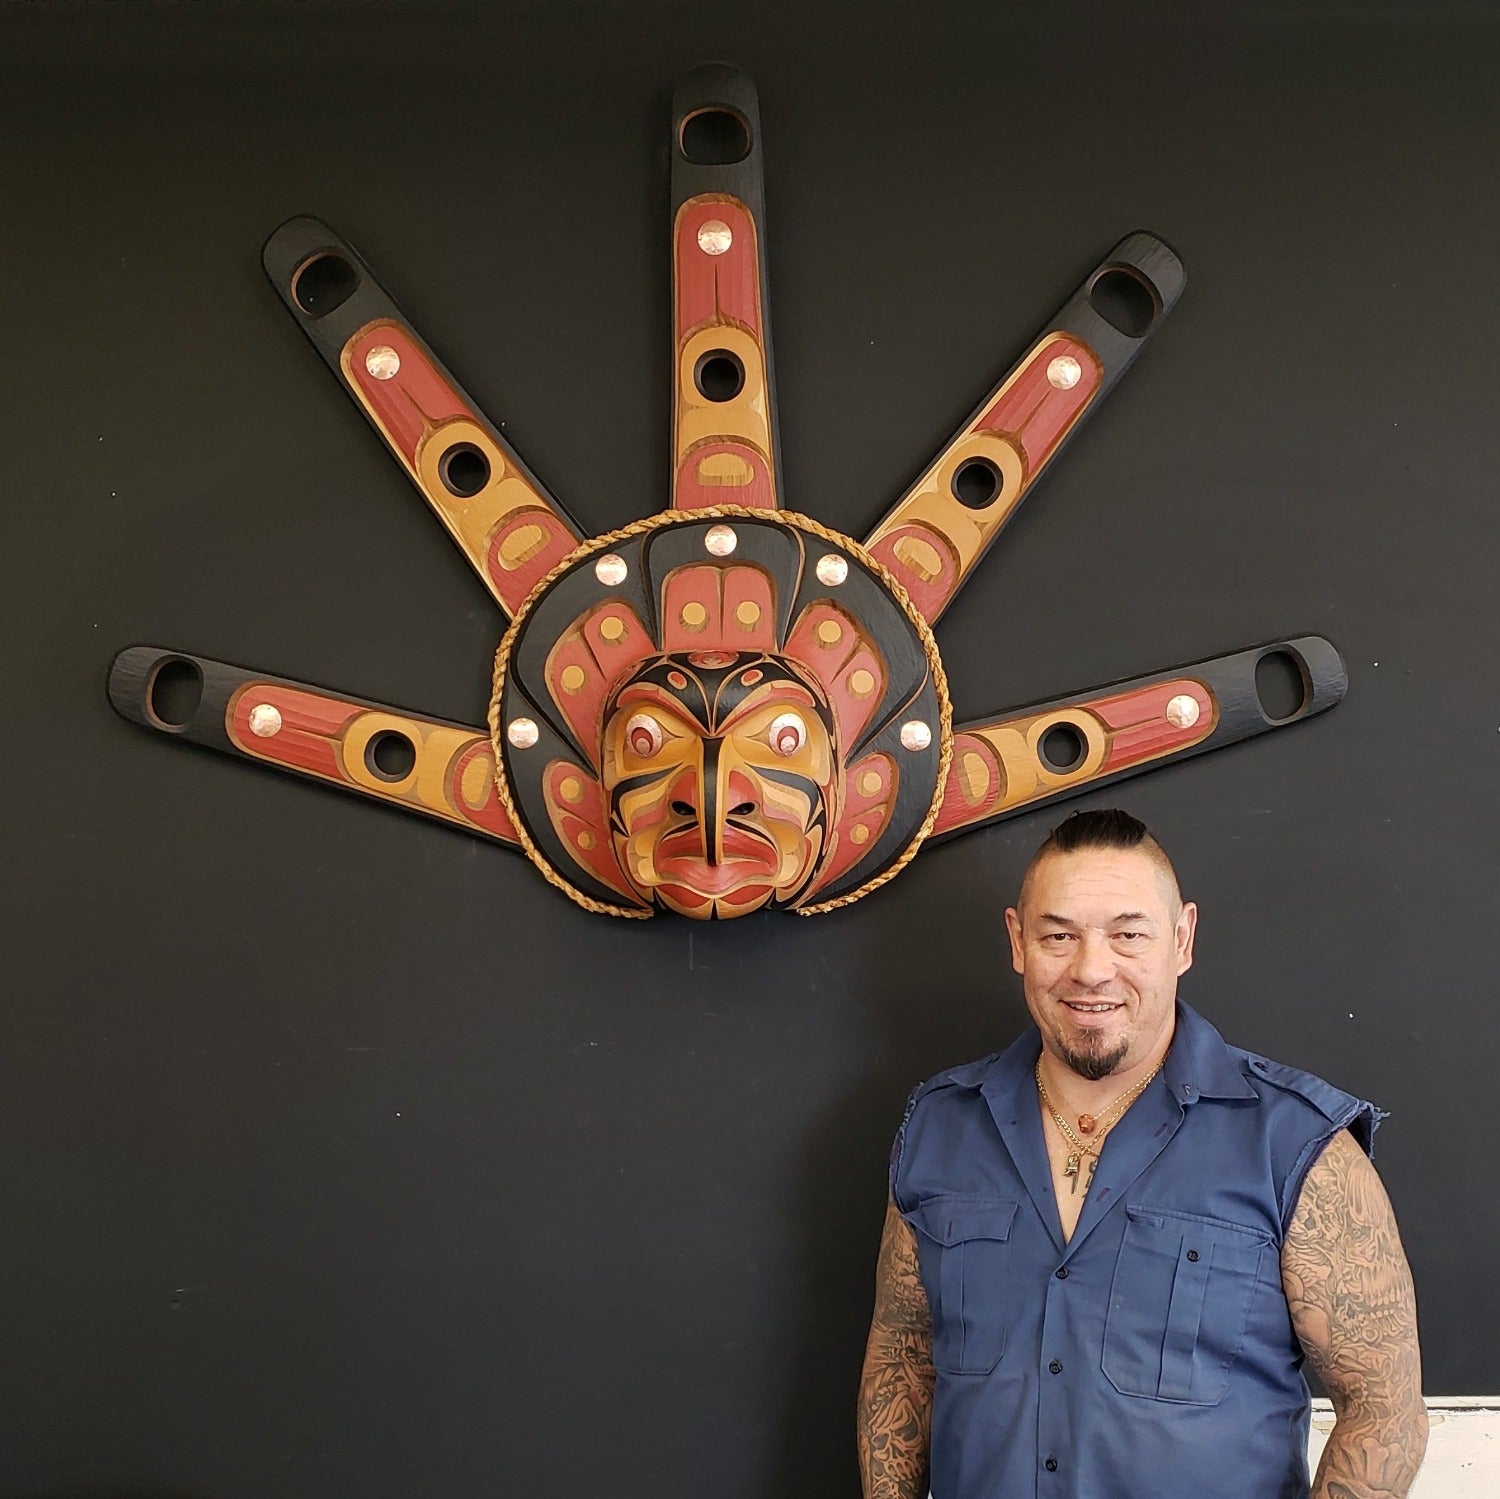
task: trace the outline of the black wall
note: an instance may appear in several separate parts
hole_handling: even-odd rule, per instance
[[[0,9],[6,809],[0,1069],[0,1495],[264,1495],[821,1496],[857,1493],[851,1419],[891,1132],[915,1080],[1011,1040],[1024,1021],[999,916],[1048,812],[930,851],[883,892],[832,918],[626,924],[577,911],[518,858],[452,832],[150,737],[109,712],[103,673],[122,644],[162,643],[480,724],[500,617],[264,282],[259,245],[291,213],[323,215],[365,253],[410,316],[587,528],[617,527],[665,500],[668,291],[665,124],[673,79],[701,59],[733,60],[759,82],[768,156],[769,255],[788,491],[794,506],[859,536],[1112,243],[1136,226],[1167,236],[1190,268],[1186,297],[1137,366],[1027,505],[939,631],[960,716],[1011,706],[1285,634],[1326,632],[1348,658],[1349,697],[1330,715],[1109,792],[1156,826],[1203,911],[1199,961],[1184,990],[1235,1041],[1314,1069],[1392,1110],[1378,1153],[1416,1265],[1432,1394],[1500,1387],[1494,1110],[1499,712],[1494,581],[1500,12],[1473,6],[1194,8],[550,4],[19,6]]]

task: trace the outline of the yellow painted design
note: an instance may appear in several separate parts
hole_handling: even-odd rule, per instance
[[[849,687],[854,696],[861,699],[868,698],[874,690],[875,684],[875,679],[872,673],[864,669],[858,669],[852,673],[849,679]]]
[[[595,839],[592,833],[586,831],[582,831],[577,835],[576,843],[579,848],[586,851],[592,850],[595,845]]]
[[[820,643],[826,647],[831,647],[838,644],[843,637],[843,628],[837,621],[829,619],[822,622],[816,627],[816,636]]]
[[[755,476],[753,466],[741,456],[733,453],[717,453],[708,455],[698,461],[695,472],[698,481],[706,486],[742,487],[751,483]]]
[[[969,751],[960,756],[959,773],[961,789],[966,801],[973,805],[979,804],[988,793],[991,777],[990,768],[982,756],[975,752]]]
[[[951,548],[958,565],[943,578],[948,592],[934,608],[929,623],[936,619],[993,540],[1038,474],[1029,470],[1019,444],[1004,434],[977,429],[977,422],[958,434],[866,538],[864,545],[871,548],[904,526],[916,524],[928,527]],[[975,510],[960,503],[951,491],[954,475],[960,467],[974,458],[991,462],[1002,476],[999,492],[991,504]],[[1063,335],[1051,332],[1030,351],[1001,386],[984,402],[981,417],[1037,362],[1050,362],[1053,347]],[[914,544],[925,551],[929,544],[903,537],[894,548],[898,559],[930,584],[944,575],[941,569],[929,574],[921,570],[942,554],[934,547],[930,556],[906,553],[903,548]],[[1085,400],[1070,425],[1077,423],[1098,392],[1098,365],[1091,372],[1095,379],[1094,394]]]
[[[883,782],[881,775],[876,771],[871,770],[862,774],[859,781],[859,788],[862,793],[868,796],[874,795],[881,789]]]
[[[528,524],[517,527],[504,538],[498,548],[498,555],[501,565],[509,571],[513,571],[538,555],[547,546],[548,534],[542,527],[534,524]]]
[[[560,675],[560,684],[565,692],[571,695],[576,694],[585,684],[587,677],[583,668],[576,664],[571,664],[564,668]]]
[[[751,630],[760,622],[762,615],[761,607],[755,602],[747,600],[739,604],[735,612],[735,617],[739,624],[747,630]]]
[[[867,825],[861,823],[854,826],[851,830],[849,835],[851,842],[858,846],[866,843],[870,836],[870,831]]]
[[[704,605],[696,601],[692,601],[684,605],[680,613],[680,621],[684,628],[694,632],[702,630],[707,623],[708,613]]]
[[[489,573],[488,550],[495,532],[518,512],[526,510],[553,516],[570,536],[581,541],[575,528],[517,472],[510,469],[505,456],[488,431],[472,417],[459,416],[429,430],[420,441],[412,464],[391,436],[374,407],[369,404],[353,365],[353,351],[373,332],[383,328],[405,333],[402,323],[379,318],[354,333],[341,351],[340,363],[348,389],[379,430],[393,452],[492,594],[496,587]],[[476,446],[489,462],[490,478],[478,494],[463,499],[452,495],[442,481],[439,468],[442,455],[459,442]],[[518,601],[507,604],[495,595],[508,614]]]
[[[897,541],[894,550],[895,556],[924,582],[932,582],[940,576],[943,570],[942,558],[936,547],[925,540],[916,537],[906,536]]]
[[[626,624],[618,615],[608,615],[600,622],[599,632],[604,641],[614,644],[623,639],[626,633]]]
[[[559,794],[564,801],[570,804],[576,804],[581,800],[583,793],[582,782],[576,777],[569,776],[565,778],[559,785]]]
[[[494,764],[490,754],[475,756],[464,769],[460,785],[460,792],[466,804],[475,811],[481,809],[489,799],[494,779]]]

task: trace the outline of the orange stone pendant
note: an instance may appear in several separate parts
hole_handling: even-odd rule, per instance
[[[1086,1135],[1093,1133],[1096,1127],[1097,1122],[1093,1114],[1085,1113],[1079,1116],[1078,1125],[1080,1132]]]

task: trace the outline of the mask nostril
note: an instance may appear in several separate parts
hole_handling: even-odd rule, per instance
[[[696,809],[689,803],[679,800],[673,800],[670,804],[671,810],[675,813],[682,816],[696,816]]]
[[[753,814],[756,810],[756,804],[750,801],[746,801],[739,804],[731,809],[730,815],[744,816]]]

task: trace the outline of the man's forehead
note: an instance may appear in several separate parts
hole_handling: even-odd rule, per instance
[[[1127,914],[1167,920],[1174,919],[1182,903],[1174,875],[1164,856],[1143,848],[1086,848],[1069,851],[1050,851],[1032,868],[1021,893],[1027,913],[1048,913],[1069,920],[1114,920]]]

